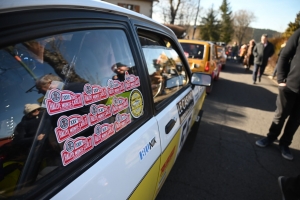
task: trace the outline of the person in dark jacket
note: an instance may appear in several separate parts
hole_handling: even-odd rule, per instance
[[[278,59],[277,59],[275,68],[274,69],[272,76],[272,79],[274,79],[277,73],[277,65]],[[284,41],[284,42],[281,46],[280,50],[278,54],[278,58],[279,58],[282,51],[286,44],[286,41]]]
[[[269,132],[266,137],[260,140],[256,141],[256,145],[261,147],[265,147],[274,142],[281,133],[281,131],[286,120],[288,118],[282,135],[279,141],[279,144],[282,156],[286,159],[293,160],[293,156],[290,151],[289,147],[292,142],[293,137],[299,126],[300,122],[300,55],[300,29],[298,29],[288,40],[285,47],[281,53],[277,65],[277,80],[279,87],[279,91],[276,102],[277,109],[276,109],[274,118],[269,129]]]
[[[253,84],[257,83],[256,82],[258,71],[259,69],[259,74],[258,79],[260,83],[261,79],[261,75],[262,76],[270,58],[274,53],[274,47],[272,43],[268,42],[268,38],[267,34],[263,34],[261,38],[261,42],[256,45],[253,50],[254,60],[254,64],[253,77]]]

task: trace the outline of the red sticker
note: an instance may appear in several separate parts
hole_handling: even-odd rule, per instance
[[[67,111],[72,110],[83,107],[83,102],[81,94],[76,94],[73,92],[67,90],[63,90],[61,91],[57,89],[52,89],[49,93],[46,100],[45,100],[47,111],[49,115],[52,115],[60,113]]]
[[[139,77],[132,74],[129,74],[126,70],[125,75],[125,85],[126,91],[128,91],[140,86],[140,81]]]
[[[110,105],[99,104],[99,105],[92,104],[90,107],[90,113],[88,115],[89,120],[90,124],[90,126],[92,126],[112,116],[111,107]]]
[[[125,92],[125,83],[123,82],[118,81],[120,80],[115,80],[110,79],[108,80],[108,84],[107,88],[109,96],[111,97],[121,93]]]
[[[112,110],[112,114],[114,115],[127,108],[128,108],[128,99],[123,97],[113,97]]]
[[[88,128],[89,126],[88,116],[86,115],[80,116],[82,115],[75,114],[68,117],[66,116],[62,116],[58,119],[57,123],[57,127],[55,128],[55,132],[57,140],[60,143],[71,137]]]
[[[86,84],[85,83],[84,90],[82,93],[84,101],[84,104],[87,105],[103,100],[108,98],[109,97],[107,92],[107,88],[106,87],[102,87],[98,85],[94,85]]]
[[[121,113],[123,114],[118,113],[116,116],[116,121],[114,122],[115,126],[115,131],[117,132],[124,128],[125,127],[129,124],[131,123],[131,117],[129,113]]]
[[[93,137],[95,146],[96,146],[107,139],[115,133],[114,124],[105,123],[101,125],[99,124],[97,124],[94,129]]]
[[[93,143],[93,139],[90,135],[89,137],[79,137],[75,139],[68,139],[64,144],[64,148],[61,152],[61,156],[63,165],[65,166],[69,164],[75,160],[79,158],[86,153],[92,149],[93,149],[94,145]]]

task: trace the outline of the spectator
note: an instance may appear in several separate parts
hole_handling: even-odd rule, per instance
[[[282,199],[285,200],[300,199],[300,189],[299,191],[300,185],[300,175],[299,175],[295,177],[290,177],[280,176],[278,179],[279,184],[282,195]]]
[[[253,77],[253,84],[257,83],[256,82],[258,71],[259,69],[259,74],[258,79],[260,83],[261,79],[261,75],[262,76],[270,58],[274,53],[274,47],[272,43],[268,42],[268,38],[267,34],[263,34],[261,38],[261,42],[256,45],[253,50],[254,60],[254,64]]]
[[[300,41],[300,29],[298,29],[289,39],[278,60],[277,68],[278,72],[277,80],[279,87],[278,86],[279,91],[276,102],[277,109],[276,109],[274,118],[269,129],[269,132],[266,137],[260,140],[256,141],[256,145],[261,147],[265,147],[273,143],[277,138],[280,134],[286,119],[289,117],[284,129],[283,134],[279,140],[279,144],[282,156],[286,159],[293,160],[293,156],[290,151],[289,147],[292,142],[293,137],[295,133],[299,126],[300,118],[300,77],[300,47],[299,49]],[[290,69],[289,65],[290,59],[292,67]]]
[[[236,57],[238,53],[238,46],[236,42],[234,42],[233,46],[231,48],[231,59],[238,59]]]
[[[278,59],[280,57],[280,53],[281,53],[286,44],[286,41],[284,41],[284,42],[281,46],[280,50],[278,54]],[[274,71],[272,77],[274,79],[277,73],[277,64],[278,60],[277,58],[275,69],[274,67]]]
[[[253,39],[249,41],[249,46],[247,51],[245,65],[246,63],[246,69],[248,69],[249,71],[250,67],[254,64],[254,59],[253,50],[255,46],[256,45],[254,40]]]
[[[247,51],[247,45],[245,44],[241,46],[239,54],[240,60],[241,63],[244,64],[244,59],[246,55]]]

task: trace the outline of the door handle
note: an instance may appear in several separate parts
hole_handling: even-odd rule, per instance
[[[176,122],[176,120],[175,119],[171,119],[167,124],[165,127],[165,133],[167,134],[171,131],[174,126]]]

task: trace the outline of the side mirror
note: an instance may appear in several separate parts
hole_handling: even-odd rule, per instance
[[[191,82],[193,85],[204,86],[211,86],[212,79],[211,75],[203,73],[193,73],[192,75]]]

